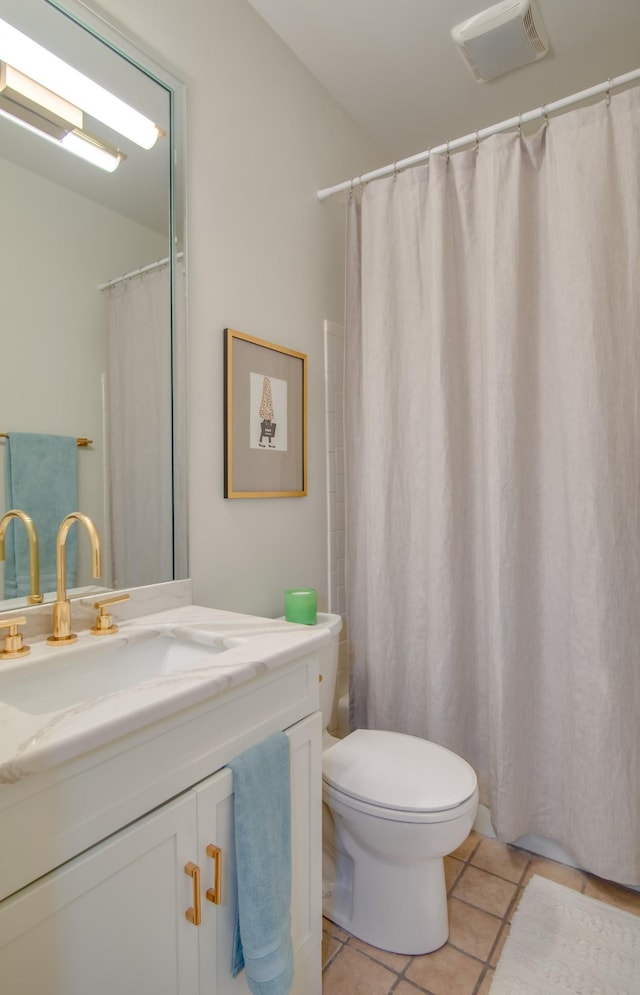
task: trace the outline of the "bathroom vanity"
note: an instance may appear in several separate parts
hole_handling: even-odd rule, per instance
[[[125,623],[116,635],[96,638],[85,632],[68,650],[34,643],[29,658],[0,663],[0,990],[10,995],[134,995],[205,995],[249,992],[244,973],[231,977],[231,949],[236,912],[232,774],[225,765],[238,754],[278,730],[285,730],[291,743],[294,985],[296,995],[321,995],[321,719],[318,709],[318,653],[329,637],[327,630],[188,606]]]

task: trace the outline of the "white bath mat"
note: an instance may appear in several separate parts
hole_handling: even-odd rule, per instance
[[[539,876],[534,876],[527,886],[513,920],[511,930],[497,966],[489,995],[640,995],[640,917],[608,905]]]

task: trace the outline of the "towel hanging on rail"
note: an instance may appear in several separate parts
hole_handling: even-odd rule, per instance
[[[278,732],[235,758],[229,765],[233,773],[235,838],[237,874],[238,908],[232,960],[232,973],[234,977],[245,967],[248,987],[254,995],[288,995],[293,979],[293,954],[290,907],[292,874],[291,857],[290,746],[286,733]]]
[[[41,591],[56,590],[56,539],[58,527],[64,517],[77,509],[77,440],[73,437],[11,432],[8,437],[6,465],[6,496],[7,508],[18,508],[29,514],[34,523],[39,539]],[[29,594],[30,586],[28,541],[24,530],[14,524],[7,532],[5,551],[5,598],[21,597]],[[67,539],[67,583],[70,588],[75,585],[77,555],[77,541],[74,528]]]

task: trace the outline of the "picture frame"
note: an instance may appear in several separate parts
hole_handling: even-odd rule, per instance
[[[227,327],[224,332],[224,498],[257,498],[302,497],[307,495],[307,355]]]

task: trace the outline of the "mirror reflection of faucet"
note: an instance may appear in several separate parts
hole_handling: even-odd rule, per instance
[[[94,578],[100,577],[102,570],[102,554],[101,543],[97,530],[89,517],[80,512],[72,512],[62,520],[58,530],[56,542],[56,563],[57,593],[53,608],[53,634],[48,637],[47,643],[54,645],[66,645],[77,640],[77,635],[71,631],[71,613],[70,602],[67,598],[66,585],[66,540],[70,529],[76,521],[83,525],[88,534],[91,547],[92,559],[92,574]]]
[[[26,530],[29,544],[30,566],[30,593],[26,600],[28,605],[42,604],[43,596],[39,589],[40,585],[39,556],[39,547],[37,533],[31,517],[20,509],[11,509],[4,514],[0,520],[0,561],[5,561],[5,537],[7,529],[12,519],[18,519],[23,523]]]

